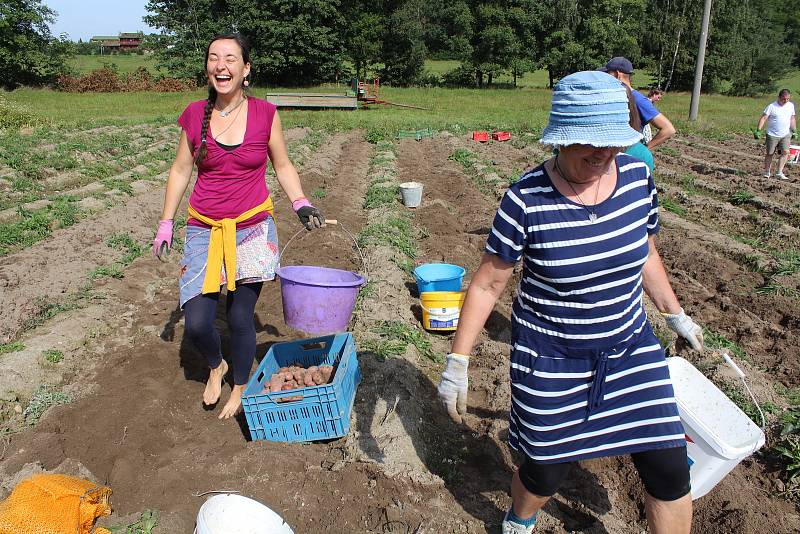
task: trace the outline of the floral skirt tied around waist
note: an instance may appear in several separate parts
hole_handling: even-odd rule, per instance
[[[236,283],[253,283],[273,280],[279,265],[279,252],[276,226],[271,216],[258,224],[236,231]],[[201,294],[207,267],[209,243],[211,233],[210,229],[196,226],[187,226],[184,256],[181,261],[180,282],[180,307],[182,308],[188,300]],[[225,285],[227,281],[224,265],[220,273],[220,285]]]

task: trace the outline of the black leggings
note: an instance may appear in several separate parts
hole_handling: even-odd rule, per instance
[[[689,469],[686,446],[651,450],[631,454],[631,457],[648,494],[660,501],[674,501],[690,493]],[[534,462],[527,458],[519,471],[519,476],[522,483],[528,491],[540,497],[550,497],[556,493],[566,477],[574,462],[541,464]]]
[[[260,283],[237,284],[237,290],[227,293],[226,302],[226,311],[230,337],[230,347],[234,381],[234,385],[243,385],[247,383],[255,356],[256,346],[256,335],[254,321],[254,310],[262,287]],[[213,293],[195,296],[184,304],[185,326],[185,334],[194,344],[197,349],[207,360],[212,369],[217,368],[222,362],[221,344],[219,332],[215,326],[216,311],[220,293]]]

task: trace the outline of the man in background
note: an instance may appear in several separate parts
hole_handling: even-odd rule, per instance
[[[757,128],[758,133],[767,125],[765,146],[764,177],[769,178],[771,174],[771,165],[773,156],[777,150],[779,155],[776,178],[784,180],[788,180],[787,176],[783,173],[784,167],[787,162],[791,136],[796,132],[796,118],[794,105],[790,100],[791,95],[789,89],[781,89],[778,95],[778,99],[767,106],[759,120]]]
[[[647,97],[650,102],[654,105],[661,100],[664,92],[660,89],[654,87],[649,90]],[[647,144],[651,141],[653,137],[652,130],[650,124],[645,124],[642,129],[643,139],[643,143]]]
[[[640,116],[641,122],[643,128],[648,125],[654,126],[659,131],[645,144],[651,151],[656,147],[662,144],[675,134],[676,130],[668,118],[658,111],[658,110],[650,100],[636,90],[631,90],[636,102],[636,106]],[[614,57],[603,67],[599,70],[606,72],[627,86],[632,89],[631,82],[631,77],[633,73],[633,65],[626,57]]]

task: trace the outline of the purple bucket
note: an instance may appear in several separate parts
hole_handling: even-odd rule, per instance
[[[287,266],[276,270],[281,282],[284,321],[289,327],[312,334],[329,334],[346,331],[353,311],[359,290],[365,281],[363,277],[350,271],[314,266]]]

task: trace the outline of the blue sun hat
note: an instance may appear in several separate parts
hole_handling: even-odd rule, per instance
[[[596,147],[628,147],[641,140],[643,134],[630,127],[627,91],[620,81],[605,73],[598,71],[585,71],[572,74],[561,79],[554,87],[549,122],[542,135],[541,143],[559,147],[577,144],[590,145]]]

